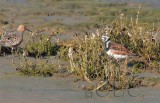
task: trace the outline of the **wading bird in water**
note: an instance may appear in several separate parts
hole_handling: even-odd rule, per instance
[[[12,51],[15,49],[16,50],[18,46],[22,43],[23,39],[23,35],[26,30],[32,32],[30,30],[25,27],[27,26],[21,25],[20,24],[17,30],[18,31],[9,32],[5,32],[3,36],[0,41],[0,49],[1,51],[1,46],[7,47],[11,47]]]

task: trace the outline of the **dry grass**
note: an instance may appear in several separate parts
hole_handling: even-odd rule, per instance
[[[13,58],[12,61],[13,65],[15,66],[17,71],[20,75],[33,76],[37,76],[50,77],[56,72],[57,72],[56,70],[56,66],[48,61],[48,59],[46,60],[41,59],[43,58],[32,59],[34,58],[25,58],[21,56],[18,58]]]
[[[159,53],[160,49],[160,46],[158,41],[153,41],[153,37],[154,33],[159,32],[159,28],[154,25],[151,27],[147,25],[151,25],[152,24],[145,25],[148,23],[139,23],[139,18],[138,20],[139,12],[138,10],[136,18],[128,18],[121,12],[119,12],[119,15],[113,23],[108,26],[103,28],[104,29],[99,32],[97,30],[96,34],[92,34],[83,38],[78,38],[76,37],[74,38],[75,42],[74,47],[70,47],[69,50],[69,56],[71,68],[71,71],[73,71],[86,80],[90,83],[97,78],[101,80],[103,80],[107,79],[107,81],[111,82],[112,85],[113,82],[118,82],[118,88],[125,88],[128,84],[128,82],[130,86],[136,84],[136,82],[131,78],[127,76],[128,72],[131,74],[135,74],[135,72],[141,72],[136,69],[140,66],[139,70],[143,68],[147,70],[151,69],[157,69],[157,67],[159,72],[159,63],[160,57]],[[140,58],[131,60],[129,59],[126,60],[117,64],[114,60],[110,59],[106,54],[107,53],[102,53],[104,49],[103,43],[101,41],[101,35],[105,35],[105,34],[109,35],[112,41],[123,45],[129,50],[140,56]],[[127,61],[133,64],[133,66],[128,69],[128,65]],[[137,83],[140,82],[138,79]]]

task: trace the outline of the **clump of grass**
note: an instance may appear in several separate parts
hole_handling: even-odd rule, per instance
[[[68,47],[64,45],[61,45],[61,46],[59,50],[58,54],[61,60],[62,59],[66,61],[68,61]]]
[[[100,38],[96,38],[88,37],[90,38],[86,37],[85,39],[80,39],[75,37],[74,39],[76,44],[75,51],[76,53],[74,57],[73,55],[73,62],[74,66],[72,66],[72,70],[77,72],[80,76],[85,78],[86,80],[91,81],[89,80],[93,77],[94,78],[101,75],[102,77],[103,75],[101,68],[104,65],[99,65],[104,63],[103,59],[102,61],[98,54],[102,51],[100,51],[102,48],[102,44]],[[69,55],[72,56],[72,50],[71,52],[72,48],[71,50],[72,47],[70,47]]]
[[[154,70],[158,72],[159,74],[160,72],[160,62],[158,61],[154,61],[156,60],[152,61],[149,63],[149,68],[152,70]]]
[[[111,28],[111,31],[107,34],[111,36],[111,40],[117,43],[119,43],[123,45],[128,49],[132,51],[138,55],[144,58],[144,60],[148,61],[149,62],[153,60],[157,60],[156,61],[160,60],[159,52],[157,51],[160,51],[159,44],[157,41],[153,42],[153,37],[158,31],[153,30],[158,27],[154,26],[156,25],[151,26],[147,26],[153,24],[146,23],[139,23],[139,19],[138,18],[139,14],[137,14],[137,17],[134,21],[132,17],[130,20],[122,15],[124,13],[120,13],[120,15],[114,23]],[[145,24],[149,24],[147,25]]]
[[[103,43],[101,41],[101,34],[105,35],[106,34],[110,37],[112,41],[123,45],[129,50],[138,55],[140,58],[134,60],[134,59],[129,60],[129,62],[133,65],[130,72],[131,74],[142,72],[136,69],[139,68],[143,69],[141,68],[149,69],[150,62],[154,65],[152,65],[154,69],[160,66],[159,65],[158,63],[160,59],[160,56],[158,51],[160,51],[159,44],[159,42],[155,41],[153,41],[153,36],[155,32],[159,32],[160,31],[155,31],[155,25],[151,26],[147,26],[153,24],[139,22],[139,11],[138,9],[137,14],[135,19],[131,17],[132,18],[125,17],[125,15],[120,11],[118,16],[115,21],[112,22],[108,28],[108,26],[103,29],[101,33],[98,32],[89,36],[86,35],[85,38],[79,39],[81,38],[74,38],[75,42],[74,52],[72,52],[74,47],[70,47],[69,52],[70,57],[68,58],[70,59],[71,71],[73,71],[92,84],[92,80],[99,78],[100,80],[104,80],[106,78],[112,85],[112,81],[117,82],[118,84],[118,88],[126,88],[127,85],[133,86],[135,82],[136,83],[141,82],[139,81],[134,81],[133,83],[133,79],[131,76],[131,78],[126,75],[128,72],[128,63],[115,64],[115,62],[110,59],[109,59],[107,55],[102,53],[103,54],[99,55],[104,49]],[[155,62],[153,63],[153,61],[157,61]]]
[[[92,83],[93,80],[98,79],[103,81],[106,80],[111,84],[112,84],[111,87],[116,86],[112,83],[116,81],[117,87],[115,88],[119,89],[126,88],[126,86],[130,84],[127,83],[131,83],[132,85],[132,78],[129,78],[126,74],[128,73],[127,66],[128,65],[123,62],[122,61],[122,65],[116,63],[115,60],[112,59],[108,57],[106,53],[104,51],[104,47],[102,42],[101,41],[101,37],[102,33],[99,33],[97,30],[97,33],[89,36],[87,36],[84,38],[78,38],[76,37],[74,38],[75,42],[74,46],[71,46],[68,53],[71,69],[70,71],[74,72],[81,77],[90,83]],[[134,71],[134,70],[130,72],[133,73]]]
[[[27,58],[21,58],[20,56],[20,59],[19,64],[15,63],[15,61],[17,60],[13,59],[13,63],[16,68],[16,69],[20,75],[31,76],[36,76],[51,77],[54,73],[58,72],[56,71],[56,67],[55,65],[48,62],[48,60],[43,60],[39,58],[34,60]]]
[[[69,55],[68,57],[69,51],[69,49],[71,46],[75,48],[75,41],[73,40],[65,40],[67,41],[62,41],[59,43],[60,47],[58,52],[57,55],[58,55],[60,59],[67,61],[69,61]]]
[[[29,42],[24,49],[25,51],[29,53],[29,55],[35,56],[37,57],[45,55],[56,55],[56,54],[59,49],[59,45],[56,43],[52,43],[51,41],[52,37],[51,36],[43,35],[39,35],[37,34],[36,36],[31,39],[33,40]]]
[[[53,74],[58,72],[58,68],[57,70],[58,65],[59,65],[60,68],[60,64],[57,64],[57,65],[50,61],[50,58],[46,57],[48,59],[44,59],[43,56],[49,56],[54,55],[55,57],[60,50],[61,45],[59,39],[60,34],[63,30],[63,28],[57,29],[57,32],[52,33],[54,34],[46,35],[38,34],[38,30],[37,33],[33,32],[31,33],[32,35],[32,37],[27,45],[23,49],[23,55],[21,54],[19,54],[19,58],[18,61],[13,58],[13,63],[17,70],[21,75],[34,76],[40,76],[49,77],[53,75]],[[26,57],[26,54],[29,54],[29,56],[34,56],[37,58]],[[52,39],[53,35],[56,39],[57,37],[57,41],[52,41]]]

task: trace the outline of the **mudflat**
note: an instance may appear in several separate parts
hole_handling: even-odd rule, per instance
[[[114,91],[108,92],[110,93],[104,91],[99,94],[107,96],[101,97],[94,91],[86,91],[81,88],[77,88],[82,86],[86,84],[83,81],[79,82],[73,82],[78,78],[75,76],[70,76],[66,78],[56,75],[51,76],[53,77],[35,77],[21,76],[16,74],[16,69],[12,63],[12,59],[13,55],[4,56],[0,57],[0,103],[159,103],[160,99],[160,92],[159,88],[151,87],[145,87],[130,89],[131,96],[127,90],[114,92]],[[55,10],[49,6],[47,7],[46,4],[41,4],[41,2],[35,2],[31,0],[0,0],[0,9],[2,13],[2,18],[4,19],[14,26],[21,24],[27,24],[31,29],[38,28],[43,28],[47,27],[52,28],[52,25],[62,24],[71,26],[77,25],[81,23],[91,23],[92,17],[84,16],[79,16],[79,13],[75,12],[82,12],[78,9],[74,11],[66,8],[67,14],[65,11]],[[64,39],[69,39],[76,30],[77,29],[67,32],[68,35],[65,36]],[[159,3],[158,0],[151,0],[154,2],[148,1],[147,2],[154,6],[158,7]],[[23,46],[27,41],[28,38],[25,34],[25,39],[21,46]],[[151,76],[155,77],[155,74],[152,75],[148,74],[144,74],[141,76]],[[102,2],[106,2],[108,0],[98,0]],[[110,0],[110,2],[115,2],[118,0]],[[63,5],[60,5],[60,7],[56,7],[63,9]],[[73,11],[76,15],[71,15]],[[126,0],[120,0],[123,2]],[[146,0],[142,0],[143,3]],[[41,10],[42,7],[46,7]],[[156,77],[158,76],[160,75],[156,75]],[[56,16],[49,16],[54,15]],[[81,29],[78,30],[81,31]]]

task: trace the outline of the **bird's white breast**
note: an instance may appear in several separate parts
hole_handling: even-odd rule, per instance
[[[109,56],[113,56],[112,57],[117,59],[120,58],[127,58],[129,56],[127,55],[116,54],[115,55],[114,50],[110,49],[106,52]]]

